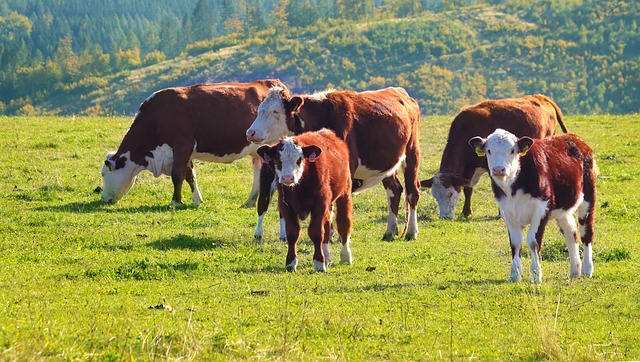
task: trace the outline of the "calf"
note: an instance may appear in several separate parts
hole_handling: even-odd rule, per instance
[[[461,196],[461,188],[464,192],[465,198],[462,214],[467,217],[472,213],[471,200],[473,189],[481,177],[487,170],[486,159],[478,158],[466,144],[471,137],[478,136],[486,137],[496,129],[501,128],[513,133],[517,136],[528,136],[534,138],[543,138],[554,134],[557,122],[566,134],[567,130],[564,124],[561,110],[552,100],[545,96],[536,94],[517,98],[487,100],[474,105],[464,107],[454,119],[451,124],[445,148],[441,159],[439,172],[433,177],[420,182],[420,186],[431,188],[431,192],[439,206],[439,217],[453,219],[456,207]]]
[[[342,263],[351,264],[352,258],[349,244],[352,224],[352,205],[351,192],[352,184],[349,166],[349,153],[346,143],[340,139],[331,130],[323,129],[316,132],[307,132],[294,137],[286,137],[273,146],[262,146],[256,151],[266,164],[263,168],[272,167],[276,177],[276,187],[278,191],[278,207],[285,224],[286,237],[288,242],[288,253],[286,259],[286,270],[295,271],[298,263],[296,247],[300,234],[300,220],[304,220],[310,215],[308,234],[314,245],[315,250],[313,260],[316,271],[325,272],[327,263],[331,261],[329,255],[329,243],[332,229],[331,222],[332,204],[335,203],[336,226],[343,245],[340,254]]]
[[[540,259],[545,227],[549,219],[555,219],[565,239],[569,252],[571,267],[570,277],[577,277],[583,274],[591,278],[594,269],[592,259],[596,194],[596,167],[591,148],[577,136],[570,133],[535,141],[528,137],[518,138],[511,133],[502,129],[498,129],[486,139],[475,137],[468,142],[480,157],[486,155],[492,182],[492,187],[496,201],[503,213],[509,234],[512,253],[511,281],[519,281],[522,276],[522,264],[520,256],[525,225],[530,225],[526,238],[532,257],[530,275],[533,282],[539,283],[543,280]],[[579,217],[580,235],[584,248],[582,264],[579,257],[579,242],[573,213],[577,211]]]

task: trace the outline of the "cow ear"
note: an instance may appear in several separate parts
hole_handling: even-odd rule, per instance
[[[301,97],[297,96],[295,96],[290,99],[289,104],[290,111],[293,113],[294,112],[298,112],[301,106],[303,105],[304,101]]]
[[[271,153],[271,149],[272,147],[268,145],[264,145],[260,147],[259,147],[256,152],[261,158],[263,162],[264,163],[268,163],[272,160]]]
[[[107,168],[110,172],[114,170],[115,166],[114,162],[111,160],[108,159],[104,161],[104,163]]]
[[[316,146],[308,146],[303,148],[303,154],[305,158],[308,158],[309,162],[315,162],[322,152],[320,148]]]
[[[517,140],[517,142],[520,156],[525,156],[528,151],[534,142],[532,138],[525,136]]]
[[[432,187],[434,178],[432,176],[432,178],[420,181],[420,186],[426,188],[430,188]]]
[[[479,157],[483,157],[485,154],[483,147],[484,147],[485,141],[484,139],[478,136],[471,138],[468,142],[468,143],[476,153]]]

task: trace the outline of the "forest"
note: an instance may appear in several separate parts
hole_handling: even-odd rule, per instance
[[[0,0],[0,115],[132,115],[143,100],[157,89],[205,82],[242,81],[268,77],[279,78],[295,92],[311,92],[328,88],[362,90],[401,85],[420,103],[423,114],[453,114],[463,106],[485,99],[543,93],[553,98],[568,114],[627,114],[640,112],[640,32],[638,25],[640,2],[628,0],[428,0],[238,0],[109,0],[96,3],[79,0]]]

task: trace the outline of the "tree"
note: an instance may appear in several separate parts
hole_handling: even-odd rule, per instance
[[[214,19],[211,11],[205,0],[199,0],[196,5],[193,11],[192,16],[193,36],[194,40],[201,40],[210,39],[213,35],[213,30]]]

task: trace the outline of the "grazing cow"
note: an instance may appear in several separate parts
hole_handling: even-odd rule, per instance
[[[462,213],[466,218],[472,213],[471,200],[473,189],[487,169],[486,159],[479,158],[466,146],[467,142],[471,137],[478,136],[486,137],[496,129],[501,128],[508,130],[518,136],[528,136],[534,138],[543,138],[554,134],[557,121],[565,134],[567,132],[560,109],[552,100],[542,95],[533,95],[515,99],[488,100],[462,109],[452,122],[444,151],[441,160],[439,172],[431,179],[421,181],[420,186],[431,188],[431,192],[439,206],[439,214],[440,218],[454,219],[456,206],[461,196],[461,187],[464,191],[465,199]]]
[[[102,169],[103,185],[102,200],[106,203],[115,203],[127,193],[135,182],[138,173],[146,169],[158,177],[163,174],[171,176],[174,187],[172,204],[182,204],[181,190],[185,178],[193,191],[193,204],[198,205],[203,201],[198,188],[192,160],[197,159],[212,162],[229,163],[250,154],[253,162],[254,178],[251,192],[243,207],[254,206],[258,195],[260,160],[256,153],[258,146],[246,140],[245,132],[255,117],[258,106],[272,86],[285,87],[279,80],[261,80],[248,83],[229,83],[207,84],[164,89],[153,94],[141,104],[132,124],[120,145],[118,151],[108,153]]]
[[[288,242],[288,253],[286,259],[286,270],[295,272],[298,262],[296,247],[301,231],[299,220],[303,220],[310,216],[308,234],[314,245],[313,263],[316,271],[325,272],[326,266],[331,260],[329,254],[329,243],[332,229],[331,222],[332,204],[335,203],[336,220],[337,230],[342,242],[341,262],[351,264],[352,258],[349,244],[352,224],[352,206],[351,193],[352,185],[348,159],[349,153],[346,143],[329,130],[323,129],[316,132],[307,132],[294,137],[286,137],[273,146],[261,146],[257,151],[267,165],[263,166],[272,168],[276,176],[276,187],[278,191],[278,206],[285,223],[286,235]]]
[[[357,193],[372,187],[382,181],[387,193],[389,209],[387,228],[383,239],[392,240],[398,233],[397,217],[403,188],[397,177],[397,170],[404,165],[404,180],[407,193],[406,201],[409,211],[407,216],[406,239],[415,239],[418,233],[417,208],[419,197],[419,183],[417,179],[420,158],[419,141],[419,121],[420,113],[418,104],[404,89],[392,87],[374,91],[359,92],[347,91],[329,91],[311,95],[291,96],[287,89],[274,87],[259,107],[257,118],[246,133],[247,139],[257,143],[270,143],[289,132],[299,134],[305,131],[311,131],[328,128],[334,131],[338,137],[346,141],[350,151],[349,160],[353,191]],[[261,188],[258,204],[258,225],[254,234],[256,239],[262,239],[262,218],[268,207],[268,190]]]
[[[512,253],[512,264],[510,276],[512,281],[520,280],[522,275],[522,262],[520,256],[525,225],[530,225],[526,238],[532,257],[530,271],[532,281],[538,283],[542,282],[542,271],[540,263],[540,254],[543,244],[543,236],[547,221],[555,218],[565,239],[569,252],[571,266],[570,277],[577,277],[583,274],[589,277],[593,275],[592,248],[594,229],[596,190],[596,167],[591,148],[577,136],[570,133],[534,141],[528,137],[517,138],[514,134],[499,128],[486,139],[475,137],[468,142],[480,157],[486,155],[495,199],[503,213],[508,230]],[[584,247],[582,264],[579,257],[579,242],[573,215],[576,210],[579,218],[580,236]]]

